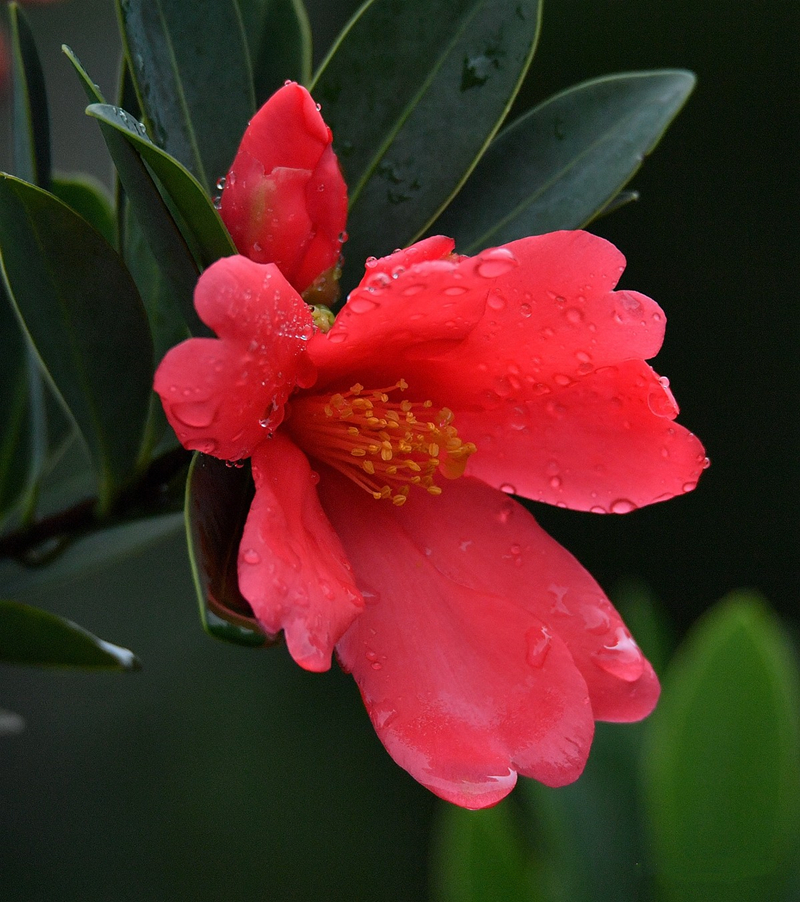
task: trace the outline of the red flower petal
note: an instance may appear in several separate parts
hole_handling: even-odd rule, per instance
[[[657,304],[643,295],[629,291],[611,292],[624,268],[624,257],[612,244],[585,231],[555,233],[523,239],[485,253],[507,254],[508,266],[491,268],[473,267],[473,281],[487,289],[485,314],[461,346],[431,358],[420,369],[420,375],[440,386],[450,408],[489,407],[529,399],[556,390],[601,367],[632,359],[647,359],[655,355],[663,342],[665,318]]]
[[[321,274],[336,264],[340,253],[347,212],[347,190],[331,145],[332,137],[309,93],[298,84],[289,83],[275,93],[251,120],[227,177],[221,200],[221,215],[239,251],[257,262],[276,264],[290,283],[301,293]]]
[[[344,544],[367,605],[336,648],[342,664],[355,675],[378,735],[397,762],[438,795],[464,807],[479,808],[496,803],[513,788],[517,772],[556,787],[574,781],[582,771],[593,735],[593,718],[586,685],[568,646],[542,615],[549,615],[552,597],[546,588],[552,583],[571,585],[576,578],[597,587],[574,560],[541,532],[527,512],[498,492],[467,478],[448,485],[438,498],[418,494],[400,510],[379,502],[340,479],[323,477],[320,489],[323,506]],[[515,541],[531,560],[521,572],[516,563]],[[609,674],[592,664],[591,679],[602,682]],[[620,697],[630,696],[630,683],[617,679]],[[594,636],[586,644],[599,646],[604,637]],[[509,522],[508,508],[516,509],[514,523]]]
[[[195,291],[195,305],[202,320],[218,334],[220,340],[192,338],[170,350],[155,373],[154,388],[161,398],[168,419],[184,447],[231,460],[247,457],[283,421],[283,404],[297,384],[313,384],[313,369],[304,351],[313,327],[309,309],[274,265],[259,265],[243,257],[230,257],[217,261],[202,274]]]
[[[255,450],[252,461],[256,492],[243,533],[238,564],[240,590],[267,631],[274,634],[283,629],[290,653],[296,662],[309,671],[329,670],[334,645],[364,607],[340,542],[321,508],[316,490],[317,478],[303,453],[285,436],[278,434]]]
[[[476,412],[456,412],[456,421],[462,438],[476,443],[478,450],[469,460],[467,472],[498,488],[536,500],[599,513],[622,513],[693,490],[707,462],[702,444],[683,427],[673,421],[678,408],[667,386],[644,362],[632,360],[598,370],[572,384],[524,402],[508,402],[497,408]]]
[[[473,270],[480,261],[452,256],[453,239],[435,236],[380,259],[367,261],[366,274],[357,288],[353,290],[330,331],[313,339],[308,350],[318,368],[320,385],[355,375],[363,382],[380,381],[390,372],[392,382],[409,370],[408,362],[456,348],[482,316],[488,289],[486,284],[473,278]]]

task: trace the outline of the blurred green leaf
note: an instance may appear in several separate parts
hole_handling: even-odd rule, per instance
[[[492,808],[478,811],[469,811],[450,805],[441,807],[439,822],[433,838],[432,885],[434,902],[495,902],[500,899],[509,902],[533,902],[541,897],[534,889],[531,872],[531,862],[525,853],[523,839],[513,816],[512,804],[507,800]]]
[[[24,731],[25,727],[25,721],[19,714],[0,708],[0,736],[6,735],[15,735]]]
[[[673,660],[665,678],[661,702],[649,725],[649,754],[645,762],[647,815],[652,836],[657,876],[666,902],[774,902],[780,898],[789,865],[796,856],[800,790],[800,692],[797,665],[777,620],[758,597],[743,591],[727,597],[700,620]]]
[[[250,57],[252,61],[256,106],[260,106],[289,79],[305,84],[310,81],[312,48],[310,27],[307,14],[302,0],[238,0],[249,45]]]
[[[252,75],[240,12],[235,0],[118,0],[117,6],[129,67],[146,120],[156,143],[190,170],[209,192],[218,179],[226,174],[248,122],[255,110]]]
[[[247,646],[262,646],[272,644],[277,638],[266,635],[256,619],[249,604],[239,591],[237,566],[239,546],[244,525],[254,493],[253,483],[249,467],[235,468],[210,456],[195,454],[187,481],[185,516],[189,554],[204,629],[215,638]]]
[[[643,733],[641,724],[610,724],[598,722],[589,760],[582,776],[570,785],[554,789],[530,780],[520,780],[520,795],[527,803],[536,828],[536,871],[543,900],[555,902],[639,902],[650,898],[647,888],[640,814],[637,796],[637,766]]]
[[[503,244],[525,236],[581,227],[605,209],[640,167],[644,156],[652,150],[687,99],[696,82],[693,74],[678,69],[615,75],[589,81],[555,95],[507,127],[490,146],[466,185],[434,225],[434,231],[454,237],[461,253],[473,253],[488,246]]]
[[[0,254],[5,279],[17,312],[46,370],[79,427],[89,447],[99,481],[99,510],[106,513],[116,495],[135,472],[150,395],[153,368],[152,344],[143,305],[131,277],[118,255],[93,228],[52,194],[4,174],[0,178]]]
[[[51,173],[49,117],[43,72],[32,34],[26,18],[16,3],[9,4],[13,73],[13,148],[14,170],[19,177],[47,189],[50,185]]]
[[[115,130],[127,141],[157,179],[177,215],[176,224],[193,253],[200,268],[205,268],[221,257],[236,254],[236,249],[209,196],[200,184],[184,166],[150,141],[143,126],[129,114],[117,107],[105,104],[92,104],[87,109],[87,114]]]
[[[333,131],[335,145],[350,192],[349,240],[344,253],[357,272],[368,255],[382,256],[418,237],[459,189],[505,117],[532,58],[539,31],[540,3],[536,0],[408,0],[401,4],[388,0],[374,0],[363,7],[339,38],[315,79],[311,89]]]
[[[665,607],[661,604],[647,585],[637,579],[629,578],[617,583],[611,593],[611,599],[645,655],[653,666],[657,674],[662,675],[677,643],[674,626]]]
[[[116,239],[116,229],[111,202],[103,185],[92,177],[82,174],[76,175],[58,175],[53,178],[51,187],[52,193],[90,224],[113,246]]]
[[[80,538],[70,544],[46,566],[29,567],[12,561],[3,561],[0,565],[0,577],[5,593],[17,595],[56,590],[62,591],[67,582],[98,572],[124,560],[130,556],[181,532],[183,525],[183,514],[174,512],[151,517],[147,517],[108,527]]]
[[[129,650],[108,643],[73,623],[54,614],[14,601],[0,600],[0,662],[16,664],[133,670],[141,669],[139,661]]]

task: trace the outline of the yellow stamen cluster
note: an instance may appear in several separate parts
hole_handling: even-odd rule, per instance
[[[463,474],[468,458],[477,449],[472,442],[462,442],[453,423],[453,412],[445,407],[435,410],[431,401],[390,400],[390,393],[405,391],[409,385],[402,379],[392,387],[367,391],[358,382],[347,391],[326,395],[310,395],[293,398],[287,427],[300,446],[310,455],[334,467],[371,494],[377,500],[387,498],[398,506],[404,504],[412,486],[419,486],[432,495],[440,495],[442,489],[433,482],[436,470],[447,478],[457,478]]]

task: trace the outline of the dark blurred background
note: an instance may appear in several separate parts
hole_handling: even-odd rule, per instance
[[[308,900],[421,900],[426,894],[428,839],[435,801],[389,760],[373,733],[353,683],[337,671],[313,677],[291,664],[284,648],[258,653],[216,643],[200,631],[182,539],[178,537],[110,571],[26,597],[138,652],[144,671],[125,676],[51,673],[4,668],[0,673],[0,705],[26,717],[26,732],[0,739],[0,896],[16,900]],[[797,348],[798,62],[796,47],[800,10],[795,0],[742,4],[711,0],[547,0],[539,51],[517,104],[518,111],[571,84],[608,72],[682,66],[698,73],[698,88],[658,149],[632,181],[641,199],[591,227],[616,243],[629,259],[623,285],[651,294],[668,312],[667,340],[655,367],[671,379],[684,423],[705,441],[712,464],[694,494],[623,517],[601,517],[537,507],[536,516],[610,590],[625,575],[645,580],[681,631],[729,589],[755,586],[786,616],[797,619]],[[113,95],[119,52],[111,0],[68,0],[27,11],[46,62],[57,167],[91,171],[108,180],[111,168],[73,73],[58,48],[68,42],[101,87]],[[357,3],[307,0],[319,58]],[[8,159],[7,100],[2,147]]]

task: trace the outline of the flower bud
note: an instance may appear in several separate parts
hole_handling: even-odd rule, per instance
[[[221,201],[221,215],[240,253],[259,263],[275,263],[289,283],[299,292],[303,292],[323,273],[335,266],[339,259],[347,216],[347,190],[332,145],[332,136],[308,90],[291,81],[274,94],[251,120],[226,179]]]

